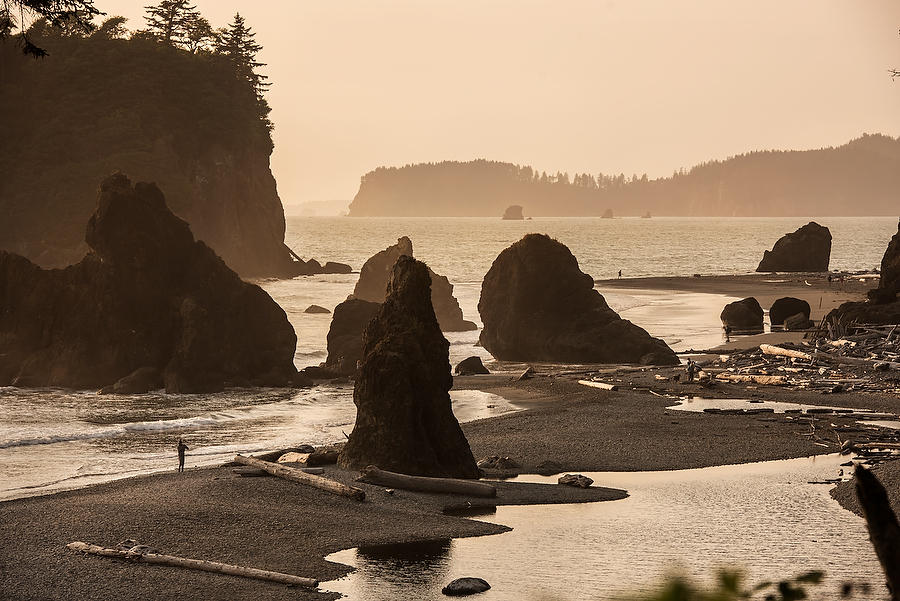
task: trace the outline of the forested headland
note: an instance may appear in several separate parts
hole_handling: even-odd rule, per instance
[[[269,107],[263,95],[268,85],[256,57],[261,48],[251,28],[238,13],[228,25],[216,30],[187,0],[165,0],[147,8],[145,21],[132,31],[123,16],[87,24],[37,20],[24,33],[16,30],[15,14],[0,19],[0,129],[5,141],[0,147],[0,248],[21,254],[48,268],[77,262],[87,249],[83,242],[85,225],[95,205],[99,181],[118,169],[135,181],[155,181],[163,191],[173,212],[189,222],[196,237],[210,245],[234,269],[244,275],[275,275],[290,258],[284,243],[284,214],[269,163],[272,146]],[[39,48],[38,58],[28,48]]]
[[[900,140],[882,135],[864,135],[841,146],[805,151],[769,151],[753,152],[705,163],[658,180],[636,175],[544,173],[527,166],[484,160],[414,164],[401,167],[380,167],[362,177],[358,193],[350,206],[350,216],[499,216],[508,205],[522,205],[527,216],[600,216],[609,209],[617,216],[659,215],[680,216],[859,216],[896,215],[900,204]]]

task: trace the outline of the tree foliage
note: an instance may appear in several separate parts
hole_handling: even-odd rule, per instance
[[[94,0],[0,0],[0,39],[9,37],[17,25],[21,25],[20,42],[22,51],[26,54],[37,58],[47,56],[47,50],[34,42],[27,34],[25,28],[29,20],[40,19],[46,20],[50,25],[61,29],[89,33],[94,30],[93,18],[103,13],[94,6]]]
[[[228,59],[232,64],[237,74],[248,81],[260,97],[270,85],[266,82],[267,78],[256,71],[265,64],[258,62],[256,58],[262,46],[255,41],[255,34],[238,12],[236,13],[231,24],[219,31],[217,46],[217,51]]]

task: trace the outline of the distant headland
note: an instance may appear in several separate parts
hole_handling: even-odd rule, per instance
[[[448,161],[378,168],[361,177],[360,188],[349,208],[349,216],[472,216],[499,217],[509,205],[522,205],[530,216],[601,216],[610,209],[617,216],[857,216],[896,215],[900,185],[900,138],[868,133],[841,146],[802,151],[759,151],[703,163],[664,178],[650,179],[645,175],[576,174],[539,172],[531,167],[480,159],[466,162]]]

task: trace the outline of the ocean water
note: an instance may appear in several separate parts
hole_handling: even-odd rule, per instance
[[[355,411],[349,386],[323,386],[308,390],[234,390],[212,395],[99,396],[90,391],[0,389],[0,491],[0,499],[39,494],[173,467],[175,442],[183,436],[189,445],[188,466],[213,464],[234,454],[298,443],[316,444],[340,440],[352,427]],[[287,241],[301,256],[348,263],[357,271],[368,257],[408,234],[413,241],[416,256],[450,279],[466,318],[480,324],[477,308],[481,280],[498,252],[527,232],[545,232],[567,244],[579,260],[582,270],[597,278],[613,277],[620,268],[625,276],[743,273],[753,271],[762,253],[781,235],[809,221],[804,219],[542,219],[514,222],[497,219],[357,219],[337,218],[289,218]],[[718,312],[732,298],[717,295],[600,289],[614,309],[679,350],[710,347],[722,340]],[[298,335],[296,366],[315,365],[325,360],[325,342],[331,316],[303,312],[312,303],[332,309],[354,289],[356,273],[259,282],[285,310]],[[833,232],[832,267],[849,270],[869,269],[878,264],[897,222],[894,218],[831,218],[820,221]],[[479,393],[454,392],[454,408],[462,421],[515,409],[500,398]],[[493,371],[514,371],[519,366],[496,363],[477,343],[477,332],[449,333],[451,364],[471,355],[481,356]]]

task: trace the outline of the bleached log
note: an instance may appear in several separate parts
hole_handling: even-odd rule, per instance
[[[759,348],[764,354],[768,355],[781,356],[800,359],[808,361],[812,360],[812,356],[804,352],[788,349],[766,344],[760,344]]]
[[[234,461],[237,463],[261,469],[274,476],[282,478],[290,481],[312,486],[330,493],[360,501],[365,500],[365,491],[321,476],[306,473],[299,469],[236,454]]]
[[[900,363],[877,359],[867,359],[863,358],[842,356],[819,352],[814,355],[815,359],[840,364],[861,366],[871,368],[877,363],[882,363],[887,364],[889,369],[894,370],[900,369]]]
[[[103,547],[79,541],[75,541],[66,545],[69,550],[110,558],[121,559],[134,562],[182,568],[237,576],[312,588],[318,587],[318,581],[314,579],[265,570],[222,563],[153,553],[139,553],[128,550],[123,550]]]
[[[744,383],[753,383],[763,385],[786,385],[787,383],[785,376],[738,374],[720,373],[716,379],[733,382]]]
[[[445,478],[414,476],[382,470],[375,466],[368,466],[363,471],[361,476],[356,480],[367,483],[393,488],[423,492],[458,494],[481,497],[496,497],[496,487],[482,482]]]
[[[616,385],[599,382],[591,380],[578,380],[578,383],[583,385],[600,389],[614,391],[618,390],[618,386]]]

